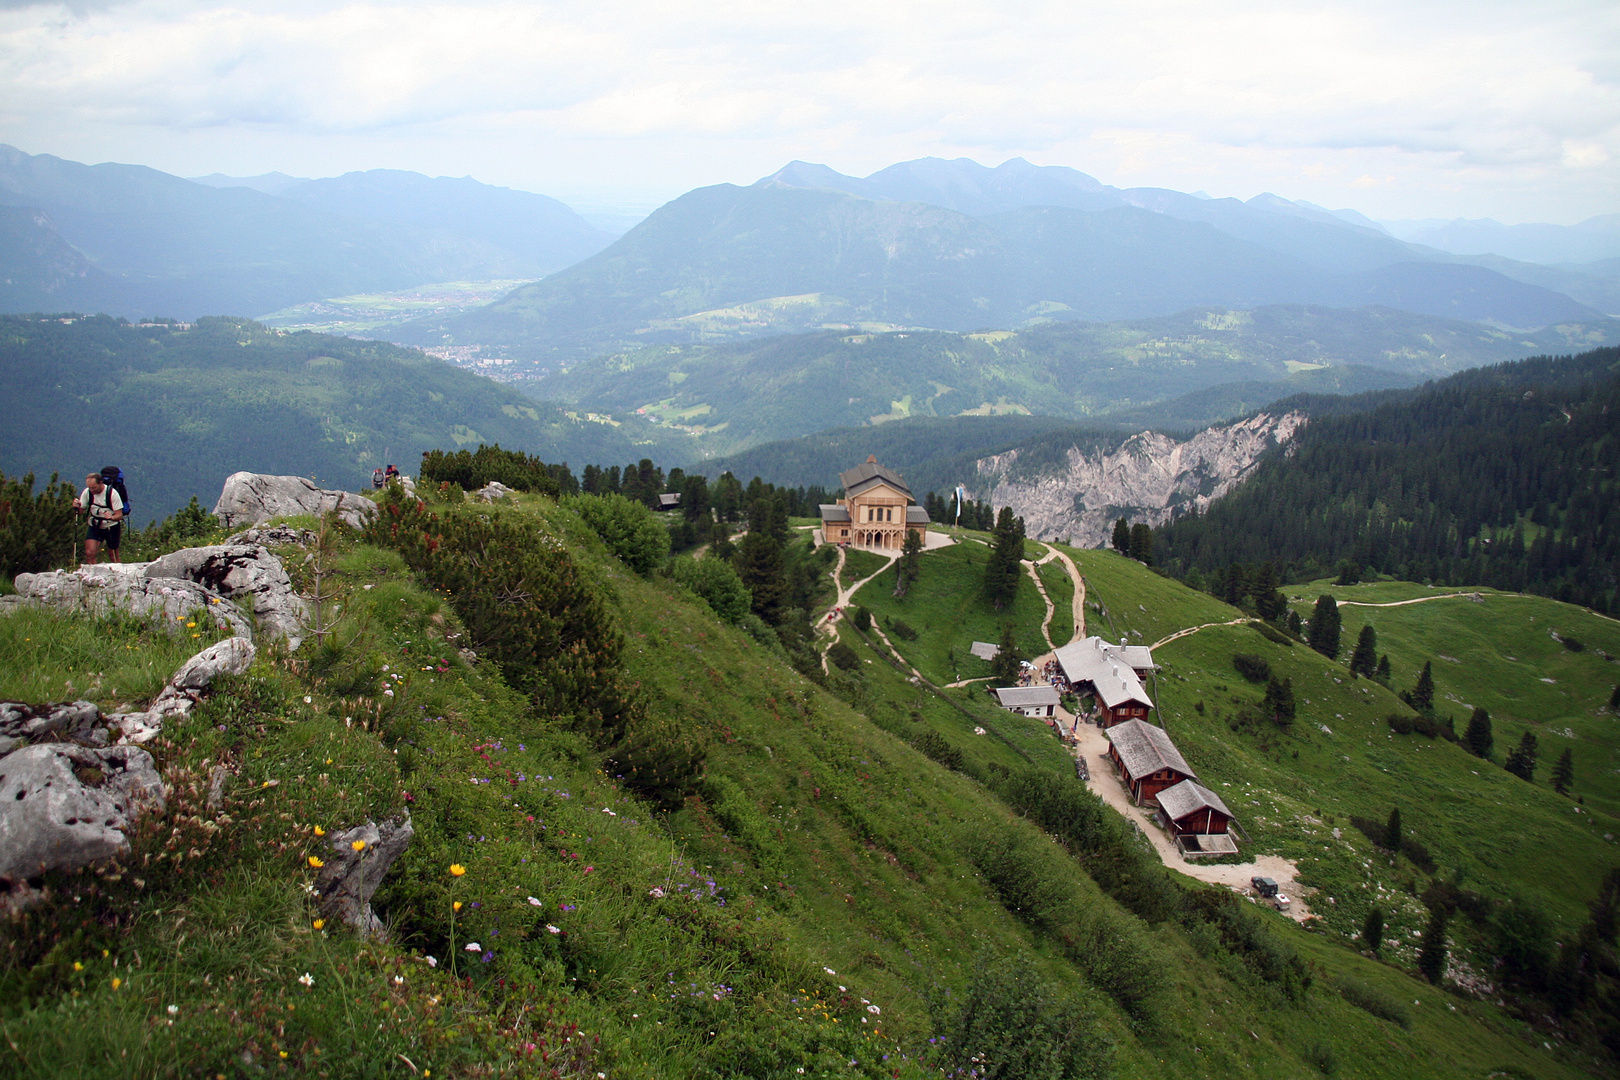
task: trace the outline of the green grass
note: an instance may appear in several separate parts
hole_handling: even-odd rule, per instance
[[[1073,635],[1074,625],[1072,606],[1074,587],[1067,571],[1061,563],[1055,560],[1038,567],[1038,572],[1047,594],[1054,606],[1053,618],[1048,629],[1053,645],[1059,647],[1069,642]]]
[[[24,607],[0,619],[0,655],[7,659],[0,667],[0,700],[38,702],[88,699],[109,712],[122,705],[136,707],[157,694],[179,666],[197,652],[226,636],[200,611],[186,624],[170,626],[117,613],[97,618],[63,619],[45,610]]]
[[[1023,575],[1015,602],[999,613],[984,600],[982,582],[989,549],[967,541],[954,546],[931,551],[920,557],[919,574],[903,598],[892,597],[892,581],[882,577],[862,589],[854,599],[885,621],[897,615],[920,633],[917,642],[894,642],[901,653],[931,681],[943,685],[963,679],[989,676],[989,664],[972,656],[968,650],[973,641],[999,642],[1002,624],[1011,620],[1020,649],[1029,657],[1046,651],[1039,630],[1045,607],[1032,583]]]
[[[845,549],[845,566],[842,576],[843,582],[846,586],[877,572],[890,562],[887,558],[872,552],[853,549]],[[890,586],[892,590],[892,580]]]

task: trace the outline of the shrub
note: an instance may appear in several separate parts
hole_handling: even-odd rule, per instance
[[[582,495],[568,498],[563,505],[577,513],[601,538],[610,550],[635,572],[644,576],[649,574],[668,558],[670,549],[669,533],[653,512],[641,503],[616,494],[601,495]]]
[[[465,490],[475,490],[495,481],[519,491],[540,493],[556,497],[561,490],[557,475],[563,466],[549,466],[539,459],[517,451],[502,450],[498,444],[490,446],[480,444],[476,451],[470,452],[464,449],[449,453],[439,450],[429,451],[422,459],[418,481],[425,483],[439,484],[447,481]]]
[[[828,659],[831,664],[844,671],[852,671],[857,669],[861,662],[860,658],[852,648],[846,643],[840,641],[833,644],[828,651]]]
[[[1265,683],[1272,677],[1272,671],[1268,662],[1255,654],[1238,653],[1233,655],[1232,663],[1237,672],[1248,681],[1254,683]]]
[[[1010,1080],[1022,1077],[1048,1077],[1057,1080],[1107,1075],[1112,1046],[1099,1033],[1095,1011],[1082,999],[1043,979],[1034,965],[1024,958],[984,956],[980,960],[960,1010],[939,1025],[939,1038],[954,1075]]]
[[[1304,1047],[1301,1054],[1304,1060],[1315,1067],[1325,1075],[1331,1076],[1335,1073],[1337,1066],[1336,1058],[1330,1045],[1323,1040],[1315,1040]]]
[[[750,611],[751,595],[730,564],[717,558],[694,559],[680,556],[669,563],[669,573],[674,580],[704,600],[720,619],[735,626]]]
[[[11,577],[23,572],[41,572],[67,563],[75,554],[79,540],[78,519],[71,506],[77,492],[70,483],[59,482],[55,473],[36,495],[34,491],[35,476],[31,472],[20,479],[9,478],[0,472],[0,575]]]
[[[1334,981],[1334,987],[1348,1003],[1374,1016],[1396,1024],[1403,1028],[1409,1028],[1411,1024],[1410,1014],[1402,1001],[1367,983],[1349,976],[1341,976]]]
[[[872,612],[863,606],[858,606],[853,610],[852,623],[859,632],[866,633],[872,628]]]
[[[1281,646],[1291,648],[1294,644],[1293,639],[1271,626],[1263,622],[1254,622],[1249,624],[1255,631],[1268,640]]]
[[[963,763],[962,752],[934,729],[925,729],[911,740],[911,745],[920,752],[934,761],[949,769],[960,771]]]
[[[918,637],[918,633],[915,629],[898,617],[891,616],[888,622],[888,631],[896,637],[906,641],[915,641]]]
[[[1579,639],[1569,636],[1564,636],[1560,638],[1561,643],[1566,650],[1577,653],[1582,652],[1585,647],[1584,643]]]

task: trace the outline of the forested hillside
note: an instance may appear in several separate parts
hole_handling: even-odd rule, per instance
[[[0,446],[0,472],[14,476],[33,472],[41,482],[55,472],[74,482],[105,464],[117,464],[128,475],[138,524],[166,515],[197,494],[207,503],[218,492],[224,477],[238,470],[310,476],[331,487],[360,488],[374,468],[393,461],[410,470],[424,448],[490,442],[540,453],[554,460],[619,462],[638,459],[670,437],[630,420],[623,426],[573,420],[552,406],[408,348],[326,335],[274,331],[247,320],[212,318],[187,326],[135,326],[103,316],[87,318],[0,318],[0,382],[12,391],[0,399],[0,421],[8,435]]]
[[[1620,564],[1620,438],[1620,350],[1606,347],[1573,357],[1533,359],[1465,372],[1419,390],[1322,403],[1291,453],[1262,464],[1249,480],[1199,515],[1188,515],[1159,530],[1155,549],[1159,565],[1173,573],[1209,574],[1233,564],[1277,563],[1289,578],[1323,576],[1346,562],[1395,577],[1441,584],[1476,584],[1539,593],[1605,611],[1617,610],[1616,569]]]

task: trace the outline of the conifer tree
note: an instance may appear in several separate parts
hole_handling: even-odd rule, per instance
[[[1493,737],[1490,713],[1482,707],[1476,706],[1473,710],[1466,728],[1463,741],[1469,752],[1480,758],[1489,759],[1493,748]]]
[[[1572,787],[1574,776],[1572,754],[1571,749],[1565,749],[1555,765],[1551,780],[1554,791],[1561,795],[1567,795]]]
[[[1023,520],[1014,516],[1009,507],[1003,507],[996,521],[991,553],[986,565],[984,583],[986,595],[998,611],[1015,601],[1022,575],[1020,565],[1023,556],[1024,530]]]
[[[1310,647],[1331,659],[1335,659],[1340,651],[1340,618],[1335,597],[1323,593],[1316,602],[1310,622],[1307,640]]]
[[[1362,928],[1362,940],[1372,952],[1377,953],[1381,945],[1385,923],[1384,916],[1380,908],[1374,907],[1368,912]]]
[[[903,543],[902,554],[896,565],[896,584],[892,595],[898,598],[905,596],[911,582],[915,580],[919,569],[920,554],[924,546],[919,532],[908,529]]]
[[[1130,527],[1127,519],[1122,517],[1114,522],[1111,541],[1112,548],[1117,552],[1124,555],[1130,555],[1131,539]]]
[[[1384,835],[1383,846],[1393,853],[1399,853],[1404,838],[1400,810],[1396,807],[1391,810],[1386,825]]]
[[[998,650],[992,662],[992,679],[995,686],[1015,686],[1021,670],[1021,658],[1018,654],[1012,623],[1010,621],[1003,624]]]
[[[1412,690],[1399,695],[1415,710],[1425,715],[1431,715],[1433,711],[1434,687],[1432,672],[1432,662],[1426,661]]]
[[[1429,921],[1422,936],[1417,967],[1432,984],[1439,985],[1444,976],[1447,956],[1446,932],[1447,928],[1447,910],[1438,904],[1432,909]]]
[[[1505,770],[1533,784],[1534,772],[1537,764],[1538,752],[1537,740],[1534,732],[1526,731],[1519,744],[1509,755],[1504,765]]]
[[[1372,625],[1368,623],[1363,625],[1358,637],[1350,662],[1351,672],[1371,678],[1374,674],[1377,662],[1377,635]]]
[[[1296,704],[1290,678],[1279,678],[1273,677],[1269,680],[1262,707],[1274,722],[1285,729],[1291,726],[1296,716]]]
[[[1131,527],[1129,537],[1129,554],[1131,558],[1148,566],[1153,566],[1153,533],[1151,527],[1144,523],[1137,523]]]
[[[1303,620],[1297,611],[1290,609],[1287,616],[1287,624],[1290,634],[1297,638],[1302,638],[1304,630]]]
[[[1379,659],[1378,664],[1373,676],[1375,680],[1387,687],[1392,676],[1391,666],[1387,654],[1383,654]]]
[[[1279,622],[1288,610],[1286,598],[1278,588],[1279,581],[1275,566],[1270,561],[1262,564],[1255,576],[1251,589],[1257,613],[1263,619],[1271,623]]]

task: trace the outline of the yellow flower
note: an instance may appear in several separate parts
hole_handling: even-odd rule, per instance
[[[461,901],[453,901],[453,911],[459,912],[463,906]]]
[[[366,847],[366,842],[363,840],[358,839],[350,843],[353,851],[360,852]]]
[[[314,827],[314,836],[321,837],[325,835],[325,830],[318,825]]]
[[[288,1056],[288,1052],[284,1050],[278,1052],[280,1059],[286,1059]]]
[[[452,864],[449,869],[452,876],[457,877],[463,876],[466,872],[465,867],[460,864]]]
[[[313,928],[318,931],[324,928],[325,923],[324,919],[318,919],[313,920]]]
[[[118,990],[122,984],[122,978],[114,977],[111,984],[114,991]]]
[[[308,857],[308,863],[311,868],[319,869],[324,866],[324,862],[316,856],[312,855]]]
[[[73,965],[75,972],[83,972],[83,966],[81,962],[75,961]]]
[[[103,958],[108,958],[110,954],[108,949],[103,949],[102,954]]]
[[[195,628],[196,624],[193,620],[193,622],[187,622],[185,626],[189,629]]]

